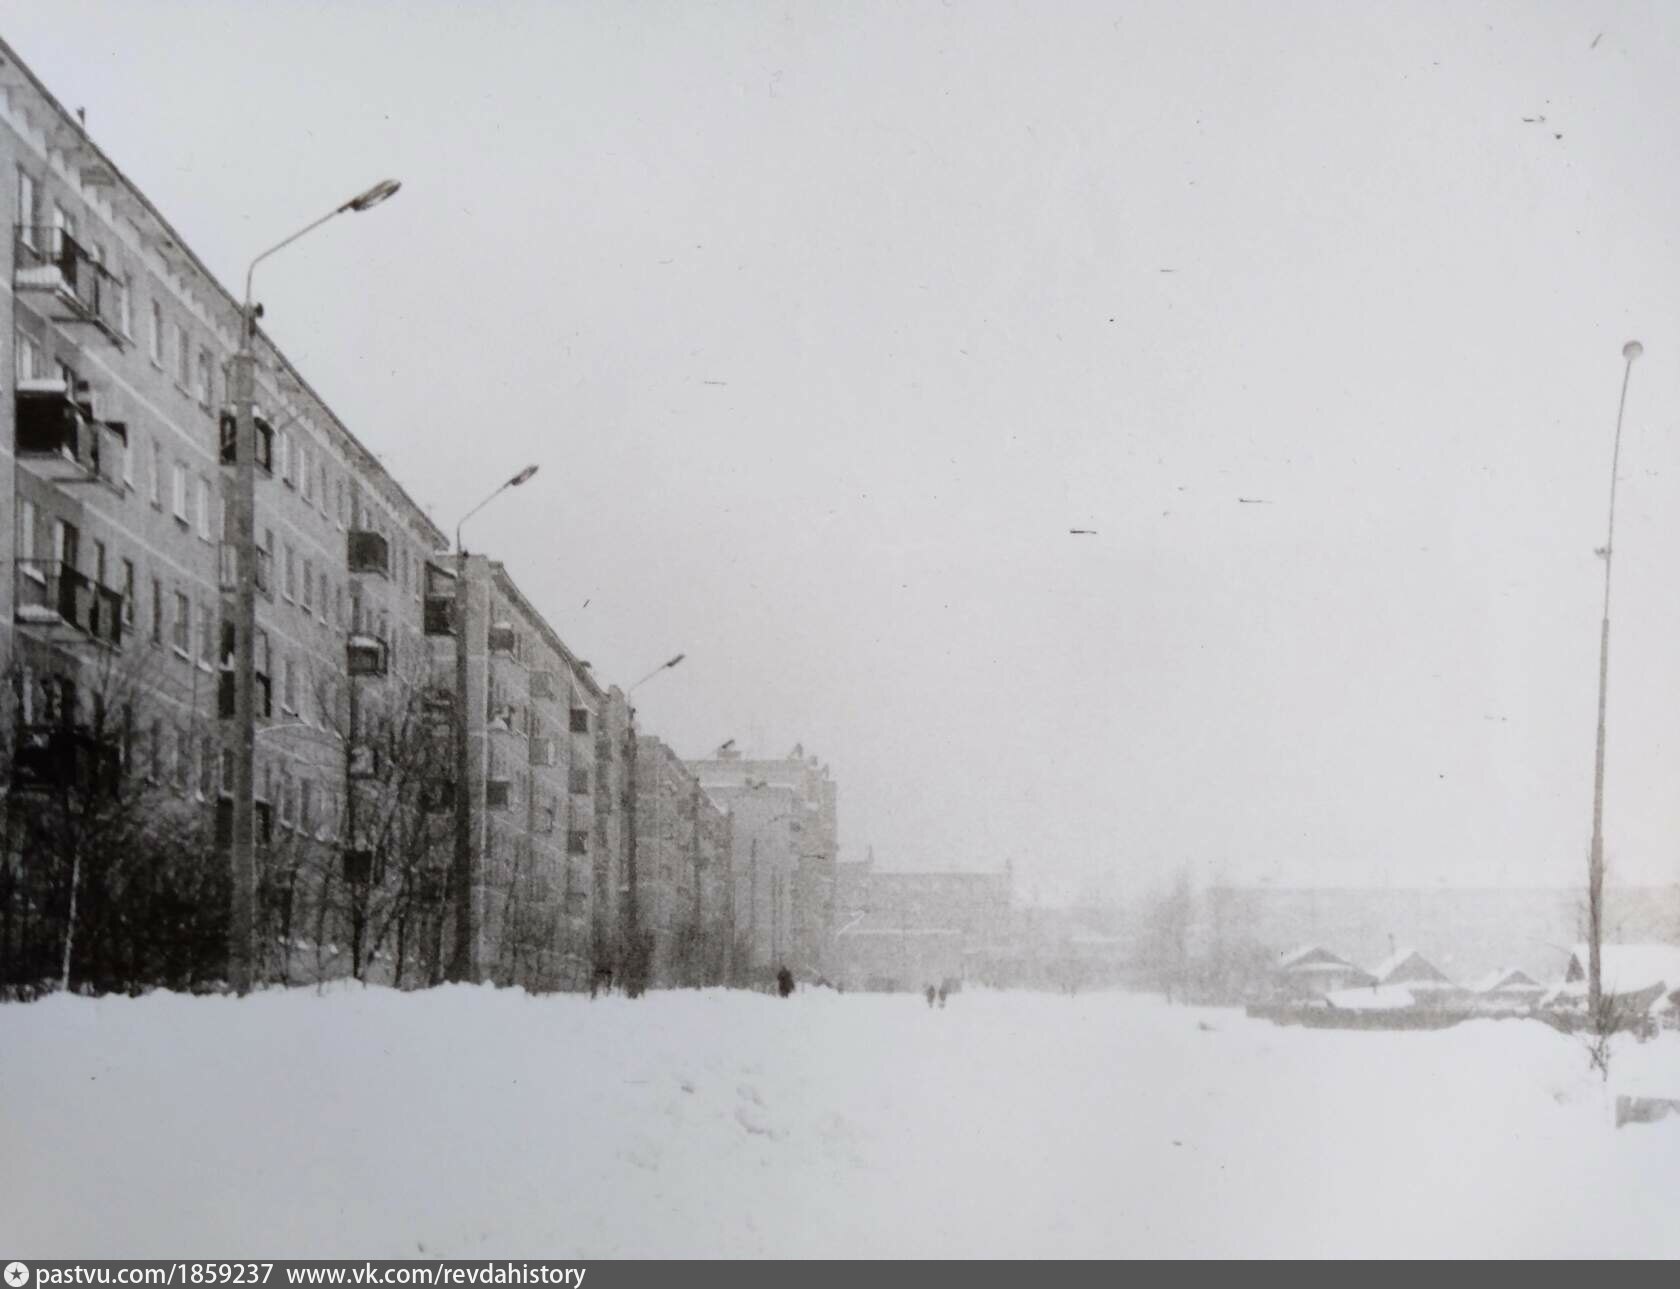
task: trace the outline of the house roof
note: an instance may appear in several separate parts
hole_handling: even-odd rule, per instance
[[[1475,993],[1487,993],[1499,990],[1514,992],[1541,992],[1545,988],[1520,969],[1504,967],[1497,967],[1479,979],[1469,987]]]
[[[1449,983],[1448,978],[1416,949],[1408,946],[1397,950],[1371,971],[1383,983],[1402,983],[1414,981],[1433,981],[1439,983]]]
[[[1339,967],[1346,968],[1354,965],[1321,946],[1308,944],[1280,955],[1278,965],[1281,970],[1290,971],[1309,969],[1321,969],[1327,967]]]

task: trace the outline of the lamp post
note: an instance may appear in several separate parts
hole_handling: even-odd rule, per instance
[[[1610,606],[1617,478],[1624,411],[1632,364],[1644,351],[1639,341],[1631,340],[1623,346],[1624,374],[1618,406],[1612,456],[1606,543],[1602,551],[1604,562],[1604,588],[1598,678],[1598,695],[1592,829],[1589,862],[1589,940],[1588,1021],[1597,1023],[1602,1001],[1601,956],[1603,883],[1604,875],[1602,818],[1605,766],[1608,664],[1610,633]]]
[[[252,301],[252,282],[256,265],[338,215],[367,211],[395,194],[401,184],[385,179],[256,256],[248,267],[241,310],[239,346],[229,366],[230,399],[235,413],[235,481],[232,510],[237,567],[232,606],[234,693],[234,771],[232,820],[229,968],[230,983],[240,995],[248,993],[254,983],[256,904],[255,825],[255,704],[256,568],[257,556],[255,510],[256,480],[255,371],[255,337],[260,308]]]
[[[460,534],[465,523],[504,492],[527,482],[537,473],[538,465],[530,464],[496,488],[457,522],[455,546],[456,580],[453,615],[457,701],[454,728],[455,778],[454,805],[454,843],[450,880],[453,889],[454,939],[452,955],[446,974],[452,982],[476,982],[478,973],[473,892],[474,867],[472,850],[471,779],[469,736],[469,659],[467,598],[469,591],[467,558]]]
[[[679,652],[629,687],[626,693],[627,728],[625,800],[628,832],[625,853],[626,896],[623,929],[625,966],[630,969],[630,987],[638,992],[644,982],[637,978],[645,969],[646,964],[640,964],[640,930],[637,857],[638,826],[637,739],[635,728],[635,709],[632,700],[636,690],[664,672],[678,666],[687,656]]]

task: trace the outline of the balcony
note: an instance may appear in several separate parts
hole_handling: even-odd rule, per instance
[[[384,677],[388,671],[388,648],[384,641],[374,636],[363,634],[353,634],[347,642],[347,670],[352,677]]]
[[[428,636],[451,636],[455,635],[454,614],[454,596],[433,596],[425,598],[423,608],[423,633]]]
[[[221,542],[219,550],[219,585],[222,592],[233,593],[239,589],[239,546],[232,542]],[[256,558],[255,562],[256,588],[258,592],[271,597],[271,557],[268,551],[260,547],[254,547]]]
[[[218,716],[222,719],[232,719],[236,713],[236,672],[229,667],[218,672]],[[253,695],[255,716],[265,719],[272,719],[272,684],[269,675],[257,671],[253,678],[255,686]]]
[[[488,629],[488,649],[491,654],[513,657],[517,653],[517,634],[512,624],[508,622],[495,622]]]
[[[256,408],[254,417],[256,435],[256,464],[266,473],[272,476],[274,429],[260,408]],[[237,416],[232,408],[224,408],[220,415],[220,462],[226,466],[237,465]]]
[[[486,794],[485,801],[487,809],[507,809],[511,802],[511,782],[506,779],[491,778],[486,780]]]
[[[348,571],[352,574],[389,577],[389,545],[384,535],[368,530],[351,530],[348,534]]]
[[[16,560],[16,620],[20,625],[65,630],[117,649],[121,647],[123,598],[121,593],[97,584],[68,564],[57,560]]]
[[[42,308],[47,318],[56,323],[94,326],[119,347],[126,342],[121,323],[123,284],[65,231],[51,226],[17,225],[14,231],[13,289],[16,294]]]
[[[65,724],[52,725],[28,724],[18,726],[11,770],[11,792],[22,795],[48,794],[63,790],[115,792],[121,777],[121,750],[109,739],[101,740],[85,727]]]
[[[16,453],[20,461],[49,481],[58,484],[101,483],[121,491],[122,458],[127,439],[126,425],[120,422],[103,422],[96,419],[91,402],[82,400],[63,379],[29,379],[18,382],[15,402]]]

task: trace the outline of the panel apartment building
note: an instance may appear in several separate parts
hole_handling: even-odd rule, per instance
[[[738,929],[753,972],[774,971],[784,964],[805,980],[830,975],[837,851],[837,787],[826,766],[799,746],[782,759],[750,759],[728,744],[710,758],[688,763],[707,795],[733,819],[732,844]]]
[[[737,914],[731,870],[731,819],[706,795],[699,780],[667,744],[653,735],[638,735],[635,769],[636,789],[635,899],[640,929],[652,937],[651,983],[660,986],[693,986],[724,983],[730,976]]]
[[[0,368],[0,486],[11,504],[0,584],[0,647],[11,676],[6,854],[0,871],[7,953],[33,953],[26,890],[31,857],[16,821],[94,771],[145,785],[225,848],[230,838],[235,550],[231,543],[234,437],[226,371],[240,338],[241,306],[10,49],[0,41],[0,165],[12,207],[9,266],[0,275],[0,332],[10,356]],[[256,773],[260,975],[273,981],[349,973],[416,984],[438,979],[447,962],[453,783],[437,761],[436,641],[427,641],[428,565],[446,537],[263,335],[257,334]],[[470,573],[475,688],[460,708],[470,716],[475,775],[467,789],[492,867],[478,878],[480,888],[518,886],[513,923],[551,914],[561,926],[513,976],[534,984],[576,983],[588,964],[593,714],[602,694],[499,567],[480,560]],[[496,931],[482,947],[493,965],[507,937]],[[481,888],[477,907],[508,908]]]

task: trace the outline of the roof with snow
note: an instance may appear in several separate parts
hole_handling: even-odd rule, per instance
[[[1351,968],[1353,964],[1319,945],[1304,945],[1280,955],[1278,962],[1279,970],[1296,971],[1331,968]]]
[[[1470,988],[1474,993],[1489,993],[1497,991],[1513,993],[1540,993],[1545,988],[1520,969],[1504,967],[1497,967],[1476,981]]]
[[[1380,983],[1390,984],[1420,982],[1451,983],[1445,975],[1414,948],[1404,947],[1396,951],[1371,971]]]

